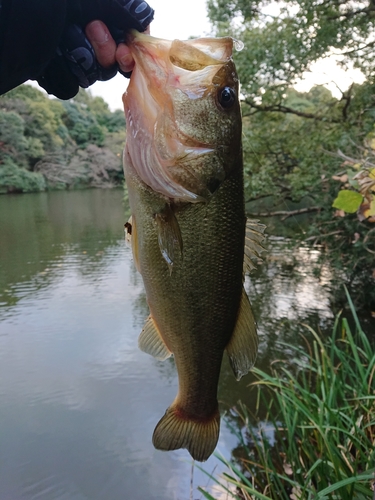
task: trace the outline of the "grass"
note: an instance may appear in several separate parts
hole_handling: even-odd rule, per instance
[[[254,385],[257,392],[258,402],[263,401],[267,408],[266,426],[259,421],[253,426],[254,418],[242,404],[237,410],[237,418],[242,422],[242,431],[232,426],[239,439],[239,455],[230,462],[217,455],[229,470],[222,477],[210,477],[228,492],[228,497],[240,500],[260,499],[264,500],[373,499],[375,443],[375,353],[360,325],[350,297],[346,291],[355,324],[355,334],[351,330],[347,320],[338,316],[333,329],[332,337],[324,341],[309,326],[303,325],[311,333],[313,341],[307,344],[306,350],[289,346],[294,355],[288,364],[284,361],[274,362],[271,375],[256,369],[257,381]],[[209,500],[214,500],[211,494],[201,488],[202,495]]]

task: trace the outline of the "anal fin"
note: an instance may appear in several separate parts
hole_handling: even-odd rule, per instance
[[[163,361],[172,355],[172,352],[169,350],[161,336],[161,335],[154,321],[150,315],[147,319],[144,328],[143,328],[139,337],[138,342],[139,347],[142,351],[151,355],[157,359]]]
[[[237,380],[240,380],[242,376],[246,375],[254,364],[256,358],[258,346],[258,340],[255,321],[247,294],[243,288],[239,311],[235,328],[230,341],[226,346],[226,350],[229,357],[230,363]]]

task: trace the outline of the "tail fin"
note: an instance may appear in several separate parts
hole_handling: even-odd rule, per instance
[[[194,459],[198,461],[206,461],[214,451],[219,437],[220,421],[220,415],[218,410],[210,419],[206,419],[199,421],[190,419],[173,403],[168,409],[155,428],[153,436],[153,444],[156,449],[167,451],[186,448]]]

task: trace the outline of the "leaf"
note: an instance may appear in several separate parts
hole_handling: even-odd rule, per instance
[[[325,496],[326,495],[335,491],[347,485],[355,483],[359,481],[368,481],[372,479],[373,479],[373,474],[368,474],[364,473],[357,476],[348,477],[343,480],[339,481],[320,491],[316,497],[317,499],[322,500]]]
[[[348,175],[346,174],[339,176],[335,175],[331,177],[333,178],[331,179],[339,181],[343,183],[346,183],[348,180]]]
[[[347,190],[341,190],[338,194],[337,198],[334,200],[333,207],[338,209],[343,210],[348,213],[354,213],[357,211],[363,200],[363,196],[355,191]]]
[[[342,210],[337,210],[334,212],[334,216],[337,217],[345,217],[345,212]]]
[[[355,232],[354,235],[354,237],[352,241],[352,244],[355,244],[360,238],[360,234],[357,232]]]
[[[359,184],[355,177],[358,173],[357,171],[350,169],[348,169],[347,172],[348,177],[348,181],[351,187],[355,188],[353,189],[357,189],[359,188]]]
[[[375,197],[371,202],[369,211],[368,212],[368,216],[375,216]]]

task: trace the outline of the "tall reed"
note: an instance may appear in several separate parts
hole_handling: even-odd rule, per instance
[[[259,421],[253,426],[254,419],[242,404],[237,409],[237,416],[242,420],[243,430],[232,428],[239,438],[241,456],[229,461],[217,456],[229,469],[223,476],[211,478],[228,492],[228,498],[243,500],[255,499],[274,500],[372,499],[374,495],[375,434],[375,353],[359,322],[351,299],[347,292],[348,301],[354,318],[355,334],[351,332],[347,319],[337,316],[331,338],[324,340],[307,325],[303,325],[312,335],[313,340],[305,351],[298,347],[288,346],[293,356],[288,363],[274,362],[271,375],[255,368],[257,379],[254,385],[259,401],[263,400],[267,408],[266,425]],[[201,489],[205,498],[213,500],[214,496]]]

